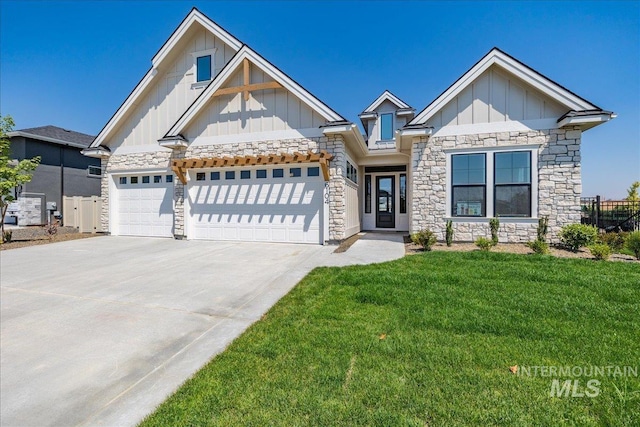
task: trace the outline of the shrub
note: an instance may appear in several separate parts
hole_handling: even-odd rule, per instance
[[[489,221],[490,228],[491,232],[491,240],[494,246],[498,243],[498,232],[500,223],[498,218],[491,218]]]
[[[589,246],[590,253],[594,256],[596,260],[607,260],[611,253],[611,249],[607,244],[597,243]]]
[[[490,251],[491,249],[494,245],[493,241],[483,237],[479,237],[475,242],[476,246],[477,246],[483,251]]]
[[[10,243],[12,240],[12,230],[6,230],[5,232],[4,230],[3,238],[1,241],[4,243]]]
[[[548,216],[543,216],[538,219],[537,235],[537,241],[546,242],[546,236],[548,232]]]
[[[446,224],[446,244],[449,248],[452,244],[453,238],[454,233],[451,220],[448,220]]]
[[[610,232],[603,234],[599,235],[598,240],[599,243],[607,244],[611,248],[613,252],[618,252],[624,248],[626,239],[629,234],[628,232]]]
[[[428,229],[425,229],[411,235],[411,239],[413,243],[417,245],[422,246],[425,251],[430,251],[432,247],[436,242],[437,240],[433,232]]]
[[[526,244],[534,253],[539,254],[547,254],[549,251],[549,245],[544,240],[536,239],[537,240],[527,242]]]
[[[564,246],[574,252],[577,252],[581,247],[588,246],[595,242],[598,236],[597,228],[593,226],[580,224],[568,224],[570,225],[563,226],[560,232],[560,240]]]
[[[628,249],[635,255],[637,259],[640,259],[640,231],[634,231],[636,232],[629,233],[625,241],[625,245],[627,249]]]

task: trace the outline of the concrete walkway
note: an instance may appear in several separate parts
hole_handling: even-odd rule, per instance
[[[401,234],[365,234],[346,253],[334,254],[335,246],[189,241],[144,238],[100,237],[18,249],[0,252],[0,422],[1,426],[90,425],[135,425],[211,358],[220,352],[316,266],[362,264],[392,260],[405,255]]]

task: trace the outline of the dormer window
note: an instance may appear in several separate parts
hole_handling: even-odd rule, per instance
[[[393,139],[393,113],[386,113],[380,115],[380,120],[381,132],[380,139],[384,141]]]
[[[212,55],[207,55],[205,56],[201,56],[197,57],[196,66],[197,64],[197,82],[199,82],[211,80],[211,63]]]

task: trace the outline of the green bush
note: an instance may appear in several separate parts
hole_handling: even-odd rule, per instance
[[[549,251],[549,245],[544,240],[536,239],[537,240],[527,242],[526,245],[537,254],[547,254]]]
[[[590,253],[594,256],[596,260],[607,260],[611,253],[611,248],[606,244],[601,243],[597,243],[589,246]]]
[[[2,242],[6,243],[10,243],[12,240],[12,230],[5,230],[4,233],[3,237]]]
[[[640,259],[640,231],[636,231],[628,234],[627,239],[626,237],[625,244],[626,248],[630,250],[636,257],[638,259]]]
[[[491,232],[491,241],[492,241],[494,245],[498,244],[498,232],[500,223],[498,218],[491,218],[489,221],[490,228]]]
[[[607,244],[611,248],[613,252],[618,252],[624,248],[626,239],[629,234],[628,232],[610,232],[603,234],[599,235],[598,240],[599,243]]]
[[[483,251],[490,251],[491,249],[494,245],[493,241],[483,237],[479,237],[475,242],[476,246],[477,246]]]
[[[454,233],[451,220],[448,220],[446,224],[446,244],[449,248],[452,244],[453,238]]]
[[[413,243],[417,245],[422,246],[425,251],[430,251],[432,247],[437,241],[435,235],[430,229],[425,229],[411,235],[411,239]]]
[[[598,236],[597,228],[593,226],[580,224],[568,224],[570,225],[563,226],[560,232],[560,240],[565,247],[574,252],[577,252],[581,247],[588,246],[594,243]]]

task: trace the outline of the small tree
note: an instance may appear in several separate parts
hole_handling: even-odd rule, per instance
[[[635,202],[639,201],[640,199],[638,192],[640,188],[640,181],[636,181],[631,184],[631,185],[627,191],[628,194],[625,200]]]
[[[11,116],[0,117],[0,218],[2,241],[5,239],[4,220],[9,204],[15,201],[14,191],[18,186],[31,181],[33,173],[40,161],[40,156],[30,159],[25,159],[19,162],[11,160],[10,155],[10,139],[7,133],[11,132],[14,126],[14,122]]]

